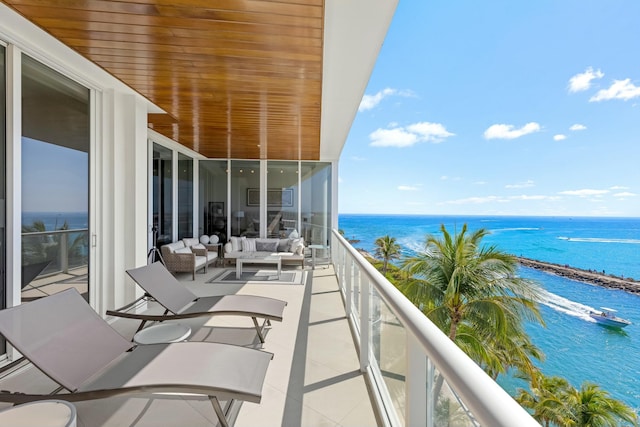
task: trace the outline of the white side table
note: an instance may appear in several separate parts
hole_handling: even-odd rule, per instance
[[[141,345],[177,342],[186,340],[191,335],[191,327],[178,323],[168,322],[170,323],[162,323],[143,329],[135,334],[133,338],[134,342]]]
[[[316,263],[316,252],[318,249],[323,250],[327,250],[330,248],[329,247],[325,245],[313,244],[307,247],[311,249],[312,257],[312,269],[315,269]]]
[[[44,400],[40,401],[26,403],[14,406],[4,410],[0,411],[0,426],[25,427],[31,427],[35,426],[42,427],[76,427],[76,407],[67,401],[59,400]]]

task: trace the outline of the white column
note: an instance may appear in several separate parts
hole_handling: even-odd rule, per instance
[[[100,174],[97,178],[100,184],[97,202],[102,218],[99,218],[97,242],[100,254],[97,258],[97,291],[102,298],[97,308],[102,314],[107,309],[121,306],[133,300],[139,292],[127,277],[124,270],[146,264],[146,260],[148,229],[147,224],[147,112],[144,100],[138,95],[117,93],[110,90],[103,97],[103,125],[102,140],[97,146]]]
[[[21,256],[21,214],[22,210],[21,185],[22,170],[21,165],[21,109],[21,51],[13,45],[9,45],[6,50],[7,72],[7,129],[6,152],[6,175],[7,179],[5,208],[6,212],[6,264],[6,289],[7,293],[6,300],[7,307],[19,305],[21,301],[21,267],[22,263]],[[20,355],[14,350],[8,349],[7,354],[13,360]]]

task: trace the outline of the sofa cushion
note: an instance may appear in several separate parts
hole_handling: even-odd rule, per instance
[[[199,243],[199,239],[197,238],[183,238],[182,240],[187,248],[195,245]]]
[[[288,252],[290,247],[290,243],[291,243],[289,239],[279,239],[278,242],[277,248],[277,252]]]
[[[241,240],[242,247],[242,251],[245,252],[254,252],[257,250],[256,247],[256,239],[252,238],[245,238]]]
[[[185,253],[190,254],[192,253],[191,248],[186,247],[182,247],[174,250],[173,253],[179,254],[183,254]]]
[[[206,250],[206,247],[201,243],[197,243],[199,244],[193,245],[192,244],[191,249],[201,249]]]
[[[230,238],[230,242],[232,246],[232,251],[235,252],[243,250],[242,249],[241,242],[242,238],[233,236]]]
[[[162,246],[161,249],[163,252],[169,253],[173,253],[178,249],[185,248],[184,242],[180,241],[172,243],[170,243]]]
[[[256,247],[256,251],[275,252],[279,251],[278,250],[278,246],[279,240],[267,239],[257,239],[255,243]]]
[[[291,243],[290,252],[301,256],[304,250],[304,242],[302,238],[297,238],[299,239],[292,239]]]

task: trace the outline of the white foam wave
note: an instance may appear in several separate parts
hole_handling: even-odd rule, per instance
[[[589,311],[597,311],[592,307],[568,299],[542,289],[542,293],[539,302],[540,303],[549,307],[556,311],[591,322],[595,322],[595,320],[589,316]]]
[[[559,236],[558,239],[563,240],[575,242],[603,243],[608,243],[631,244],[640,244],[640,239],[628,239],[606,238],[587,238],[573,237]]]

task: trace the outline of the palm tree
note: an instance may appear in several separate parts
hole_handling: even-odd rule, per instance
[[[375,240],[374,244],[376,248],[375,249],[375,255],[383,261],[382,272],[383,275],[386,275],[387,270],[389,261],[395,259],[399,259],[401,254],[401,247],[396,243],[396,239],[387,235],[386,235]]]
[[[637,414],[629,407],[620,401],[610,397],[609,393],[603,390],[598,386],[592,383],[584,382],[579,390],[573,388],[568,395],[567,400],[571,416],[571,422],[566,425],[578,427],[615,427],[620,425],[619,421],[622,420],[637,426]]]
[[[477,362],[491,373],[503,372],[511,366],[521,369],[534,369],[530,357],[538,358],[541,354],[526,338],[521,324],[523,320],[543,322],[536,302],[538,298],[538,288],[533,282],[516,276],[517,262],[516,257],[500,251],[493,246],[481,246],[481,241],[489,232],[483,228],[468,234],[466,223],[459,234],[451,236],[445,226],[441,225],[442,239],[432,235],[427,236],[424,252],[404,260],[402,266],[410,278],[398,287],[415,304],[444,332]]]
[[[544,376],[542,373],[538,373],[532,380],[531,391],[520,389],[515,398],[518,403],[525,408],[531,410],[533,418],[546,427],[553,426],[562,426],[569,425],[571,422],[566,404],[565,398],[572,388],[565,378],[555,376],[551,377]]]
[[[588,382],[583,383],[579,390],[574,388],[563,377],[547,377],[539,373],[536,378],[536,385],[531,385],[531,391],[519,390],[516,399],[522,406],[533,411],[532,416],[546,427],[552,426],[575,427],[615,427],[620,425],[620,419],[637,426],[637,415],[632,409],[616,399],[611,398],[609,394],[596,385]]]

